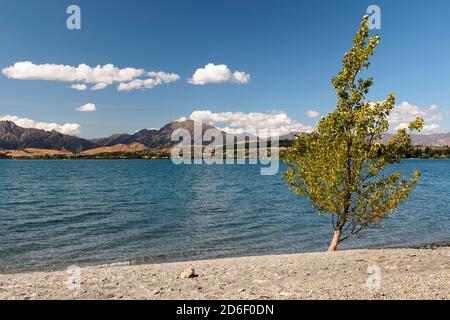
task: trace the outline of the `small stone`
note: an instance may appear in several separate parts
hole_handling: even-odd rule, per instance
[[[187,269],[185,270],[181,273],[180,278],[183,279],[193,278],[195,276],[195,272],[194,269]]]

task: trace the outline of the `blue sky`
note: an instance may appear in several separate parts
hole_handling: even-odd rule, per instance
[[[92,66],[112,64],[118,68],[131,68],[177,74],[180,80],[144,89],[117,91],[119,83],[112,84],[101,90],[90,90],[92,83],[83,91],[71,89],[71,85],[79,82],[38,80],[20,80],[0,74],[0,118],[7,115],[48,123],[75,123],[80,125],[80,137],[106,136],[116,132],[132,132],[144,128],[158,128],[174,119],[190,116],[194,111],[207,110],[211,113],[196,113],[209,119],[222,119],[218,126],[230,127],[233,120],[244,127],[256,122],[263,125],[274,114],[282,114],[282,125],[313,127],[317,120],[310,111],[323,115],[335,108],[335,93],[330,83],[331,78],[338,72],[343,55],[351,46],[351,40],[368,6],[373,3],[381,7],[381,42],[372,61],[370,72],[376,81],[368,98],[381,101],[389,92],[395,92],[400,106],[395,120],[397,124],[418,113],[424,116],[431,132],[450,132],[450,77],[450,39],[447,34],[450,29],[450,1],[365,1],[357,0],[323,1],[214,0],[90,1],[28,1],[16,0],[0,2],[0,70],[28,60],[35,65],[49,64],[73,66],[84,64]],[[228,81],[198,85],[188,83],[195,71],[209,63],[227,66],[232,72],[239,71],[250,76],[249,81]],[[81,30],[68,30],[66,26],[66,7],[76,3],[81,9]],[[95,112],[79,112],[74,109],[88,103],[96,104]]]

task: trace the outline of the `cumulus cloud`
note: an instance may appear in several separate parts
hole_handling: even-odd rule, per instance
[[[91,87],[91,90],[95,91],[97,90],[101,90],[107,87],[109,85],[106,83],[100,82]]]
[[[93,67],[85,64],[81,64],[77,66],[64,65],[58,64],[35,64],[29,61],[17,62],[13,65],[6,68],[2,69],[2,73],[7,77],[11,79],[22,80],[41,80],[54,81],[77,82],[70,87],[76,90],[87,90],[87,85],[91,85],[91,90],[101,90],[112,84],[119,83],[119,88],[122,83],[126,84],[142,77],[149,77],[152,79],[160,79],[160,83],[156,83],[151,86],[148,85],[137,88],[151,88],[158,84],[169,83],[168,78],[173,79],[180,76],[173,74],[169,74],[162,72],[147,72],[143,69],[132,68],[128,67],[120,69],[112,64],[100,65]]]
[[[96,105],[93,103],[88,103],[76,108],[77,111],[82,112],[91,112],[96,111]]]
[[[158,85],[167,84],[176,81],[180,79],[179,75],[173,73],[157,72],[148,72],[147,75],[150,78],[144,79],[135,79],[129,82],[124,83],[120,83],[118,87],[118,91],[127,91],[139,89],[150,89]]]
[[[311,118],[317,118],[319,116],[319,112],[312,110],[308,110],[306,113],[307,116]]]
[[[426,131],[434,131],[440,129],[440,125],[432,122],[442,120],[442,114],[439,110],[438,105],[432,105],[427,108],[422,108],[416,105],[411,104],[405,101],[400,104],[395,106],[391,113],[389,117],[389,121],[392,129],[393,128],[396,130],[406,128],[410,122],[414,120],[418,117],[423,118],[425,123],[423,130]]]
[[[181,117],[175,120],[173,121],[177,122],[183,122],[188,120],[188,118],[186,117]]]
[[[250,80],[250,75],[244,72],[238,71],[233,72],[229,69],[227,65],[222,64],[220,65],[216,65],[212,63],[208,63],[205,67],[197,69],[193,75],[191,79],[188,80],[189,83],[196,85],[203,85],[213,83],[215,84],[220,83],[230,83],[247,84]]]
[[[432,131],[437,130],[441,128],[441,126],[437,124],[432,124],[428,125],[424,125],[424,126],[423,130],[426,131]]]
[[[84,84],[75,84],[71,85],[71,88],[79,91],[83,91],[87,89],[87,86]]]
[[[25,118],[21,118],[17,116],[11,115],[6,115],[4,116],[0,116],[0,121],[9,121],[13,122],[17,125],[24,128],[32,128],[39,129],[47,131],[51,131],[54,130],[64,134],[75,135],[80,133],[80,125],[76,123],[66,123],[62,125],[54,123],[40,122],[35,121],[31,119]]]
[[[310,132],[312,127],[301,124],[290,118],[285,112],[279,111],[273,111],[265,113],[253,112],[248,113],[238,112],[229,112],[215,113],[208,110],[199,110],[193,112],[189,117],[190,120],[199,121],[212,125],[228,133],[235,134],[240,134],[256,130],[266,129],[269,130],[278,130],[280,135],[286,134],[292,132]],[[178,119],[178,121],[186,121],[185,117]]]

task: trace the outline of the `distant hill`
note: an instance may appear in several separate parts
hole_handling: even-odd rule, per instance
[[[103,147],[107,147],[112,146],[118,144],[128,144],[128,143],[130,139],[131,135],[127,134],[114,134],[110,136],[105,138],[91,139],[89,140],[97,146]]]
[[[64,149],[76,153],[78,153],[89,150],[120,145],[117,149],[118,151],[127,149],[123,146],[139,143],[147,148],[165,148],[173,146],[178,141],[172,141],[171,137],[173,132],[178,129],[184,129],[188,131],[194,142],[194,121],[189,120],[181,122],[171,122],[158,130],[152,129],[144,129],[132,134],[115,134],[105,138],[94,139],[88,140],[73,136],[67,135],[54,131],[47,131],[36,129],[28,129],[20,127],[9,121],[0,121],[0,149],[11,150],[16,150],[30,148],[60,150]],[[216,129],[212,126],[203,123],[202,128],[202,133],[209,129]],[[101,151],[107,152],[114,149],[98,149]],[[225,137],[225,133],[219,130],[220,133]]]
[[[429,134],[413,135],[412,137],[412,141],[414,145],[430,146],[441,147],[446,146],[450,146],[450,133],[444,133],[442,134]]]
[[[184,129],[188,131],[194,142],[194,121],[189,120],[181,122],[171,122],[158,130],[152,129],[144,129],[132,134],[115,134],[105,138],[93,139],[88,140],[73,136],[62,134],[58,132],[23,128],[9,121],[0,121],[0,149],[11,150],[22,150],[28,148],[51,150],[67,150],[74,153],[79,153],[90,150],[97,149],[92,152],[131,152],[138,145],[140,149],[155,148],[169,148],[178,143],[177,141],[172,141],[171,137],[173,132],[178,129]],[[216,129],[212,126],[203,123],[202,128],[202,133],[209,129]],[[220,133],[225,137],[225,133],[219,130]]]
[[[62,134],[56,131],[48,131],[37,129],[28,129],[20,127],[10,121],[0,121],[0,148],[5,149],[13,150],[29,148],[33,148],[59,150],[65,149],[74,152],[78,152],[90,149],[97,147],[94,143],[88,140],[73,136]]]
[[[119,144],[126,144],[126,145],[141,141],[146,138],[156,134],[159,131],[157,130],[144,129],[139,131],[134,134],[115,134],[105,138],[95,139],[89,140],[98,146],[103,147],[108,147],[113,146]]]
[[[303,134],[300,132],[291,132],[280,136],[279,140],[292,140],[298,135]]]
[[[116,134],[109,137],[98,139],[92,139],[91,142],[101,147],[108,146],[112,146],[116,144],[123,144],[140,143],[149,148],[161,148],[170,147],[179,142],[176,141],[172,141],[171,138],[173,132],[178,129],[184,129],[188,131],[193,139],[194,141],[194,126],[195,122],[192,120],[188,120],[180,122],[175,121],[165,125],[165,126],[158,130],[152,129],[153,130],[145,129],[139,131],[132,135],[124,134]],[[217,129],[212,126],[203,123],[202,129],[202,133],[209,129]],[[221,132],[223,136],[225,136],[225,132]]]
[[[412,143],[415,147],[416,146],[443,147],[450,146],[450,133],[444,133],[442,134],[415,134],[411,135],[412,139]],[[388,141],[392,136],[392,134],[385,134],[382,140],[384,143]]]
[[[437,134],[411,134],[412,140],[412,144],[415,146],[443,147],[450,146],[450,133],[441,133]],[[292,132],[281,136],[280,135],[280,140],[292,140],[298,135],[302,133],[297,132]],[[381,142],[386,143],[393,135],[391,134],[384,134]]]
[[[48,150],[59,150],[63,152],[83,153],[85,154],[141,151],[147,149],[162,149],[169,148],[178,143],[177,141],[172,141],[171,137],[173,132],[178,129],[184,129],[188,131],[194,143],[194,129],[195,123],[192,119],[180,122],[174,121],[157,130],[153,129],[144,129],[132,134],[115,134],[105,138],[93,139],[89,140],[73,136],[67,135],[54,131],[47,131],[36,129],[28,129],[20,127],[10,121],[0,121],[0,149],[9,150],[40,149],[45,149],[42,152],[48,153]],[[450,146],[450,133],[443,134],[422,134],[412,135],[413,144],[417,146],[428,146],[439,147]],[[224,138],[228,137],[226,133],[208,124],[202,124],[202,133],[209,129],[216,129]],[[279,140],[293,140],[297,134],[302,134],[297,132],[282,135]],[[383,141],[387,141],[392,135],[387,133],[383,138]],[[246,134],[239,135],[230,135],[234,137],[241,137]],[[250,141],[258,138],[250,135]],[[206,140],[203,144],[209,144]],[[30,153],[38,152],[35,150]],[[94,150],[87,153],[88,150]]]
[[[81,152],[82,155],[92,155],[104,153],[115,153],[120,152],[124,153],[137,152],[148,150],[148,148],[142,144],[137,142],[135,142],[128,145],[124,144],[117,144],[113,146],[95,148]]]
[[[26,149],[16,150],[0,150],[1,155],[14,158],[31,158],[47,156],[68,156],[74,154],[71,152],[63,149],[63,150],[44,149],[34,148],[24,148]]]

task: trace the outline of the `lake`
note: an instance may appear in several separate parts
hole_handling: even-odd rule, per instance
[[[298,198],[288,189],[281,175],[286,167],[282,164],[278,175],[262,176],[257,165],[174,165],[171,161],[107,160],[25,160],[0,160],[0,272],[59,269],[75,264],[79,266],[127,261],[135,263],[198,259],[234,256],[317,251],[326,250],[332,235],[330,216],[320,216],[315,213],[306,199]],[[424,173],[415,192],[390,219],[378,227],[364,231],[357,237],[342,244],[340,248],[412,246],[450,241],[450,160],[404,160],[397,166],[410,175],[416,167]]]

